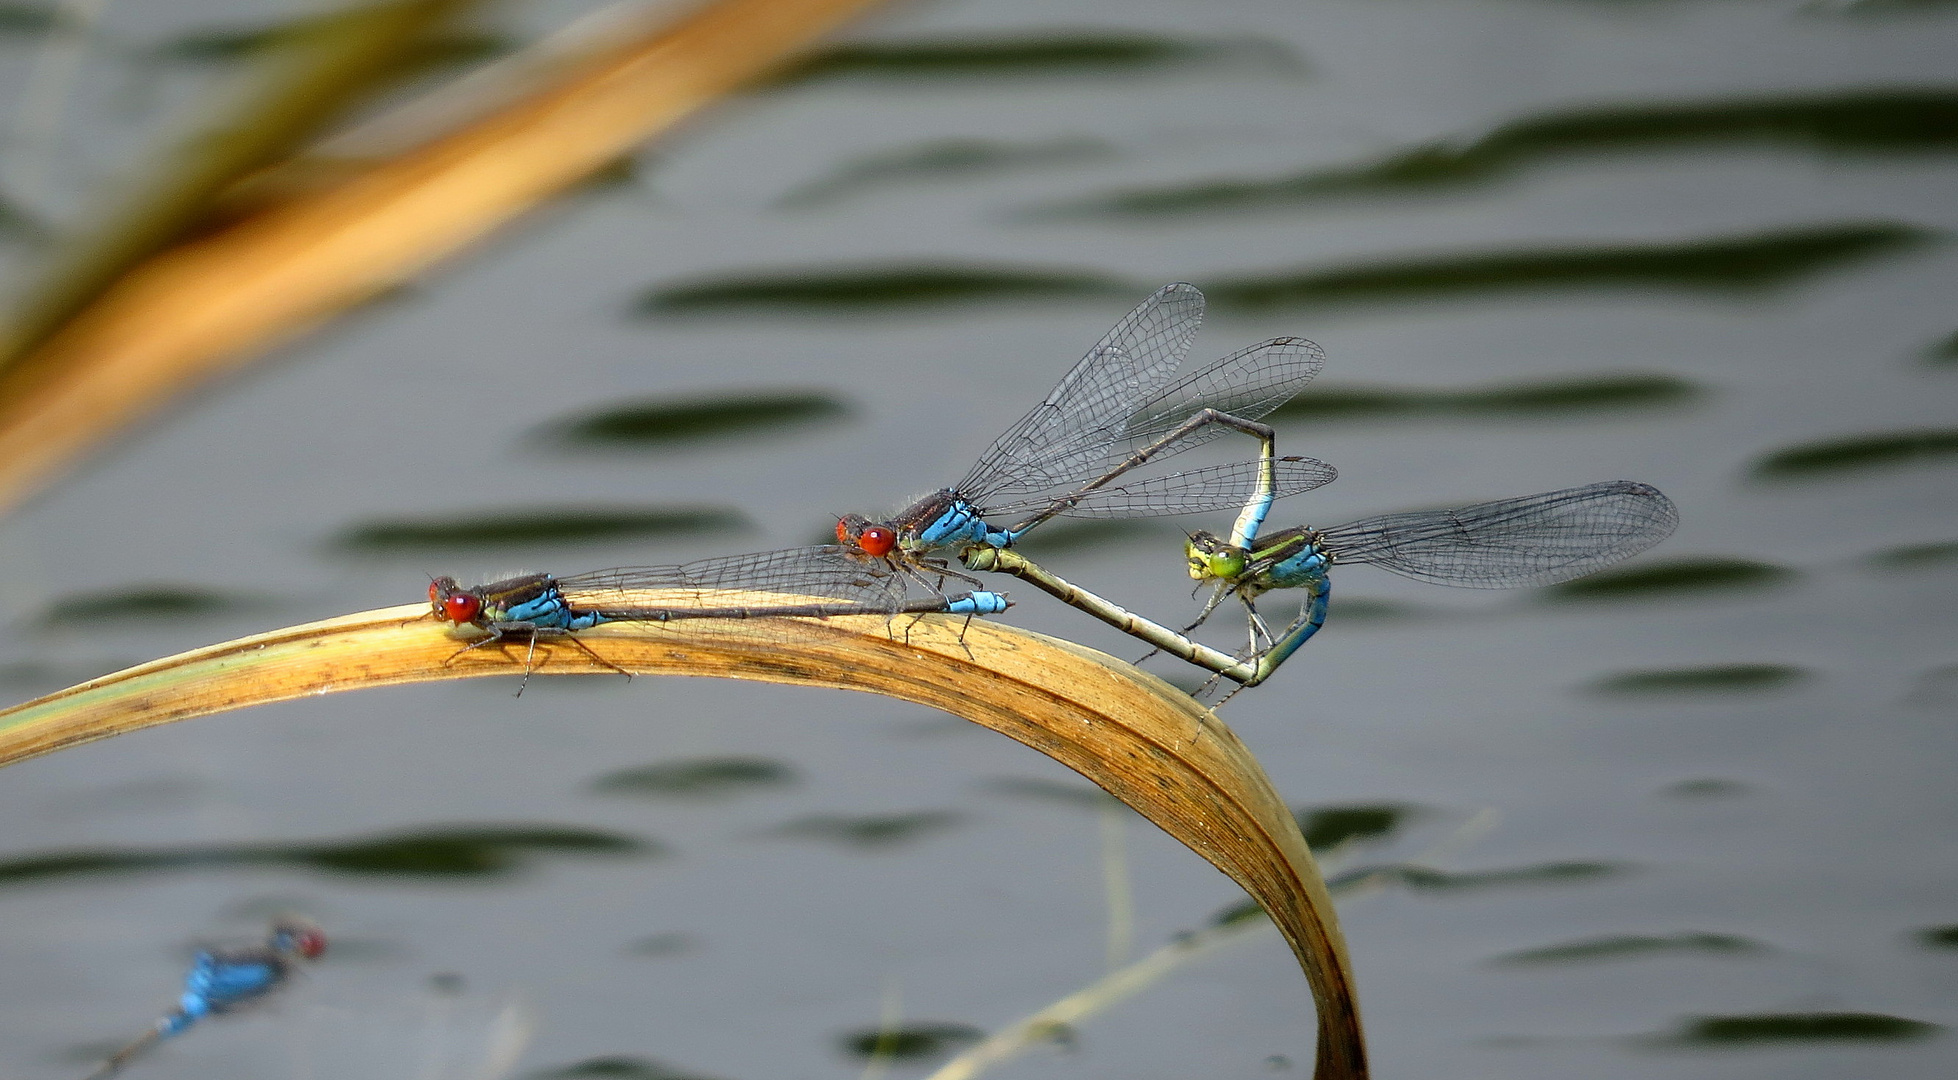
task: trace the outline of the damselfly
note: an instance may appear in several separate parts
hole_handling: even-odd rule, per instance
[[[237,948],[199,949],[188,972],[177,1009],[157,1020],[149,1031],[113,1056],[87,1080],[108,1078],[157,1042],[180,1034],[204,1016],[227,1013],[269,996],[288,981],[300,960],[315,960],[325,951],[326,939],[318,927],[306,920],[286,919],[275,924],[265,943]]]
[[[820,546],[743,554],[666,566],[623,567],[560,577],[537,572],[466,589],[451,577],[439,577],[429,584],[429,600],[434,616],[458,625],[473,625],[488,633],[455,655],[516,637],[527,641],[526,682],[539,638],[559,638],[604,623],[630,622],[944,613],[969,616],[997,614],[1011,605],[1003,594],[985,590],[913,599],[905,576],[840,546]],[[601,663],[608,663],[575,638],[568,639]]]
[[[1296,527],[1258,537],[1247,548],[1203,531],[1193,534],[1185,547],[1190,577],[1217,585],[1198,619],[1179,632],[1133,614],[1071,585],[1011,551],[967,561],[968,567],[1009,572],[1168,652],[1248,687],[1260,684],[1324,624],[1329,596],[1329,571],[1335,564],[1369,564],[1419,580],[1462,587],[1503,588],[1551,584],[1571,580],[1643,552],[1671,534],[1679,521],[1675,505],[1654,487],[1630,481],[1616,481],[1451,509],[1391,514],[1324,529]],[[1249,650],[1236,657],[1202,645],[1186,636],[1232,594],[1244,602],[1250,621]],[[1274,637],[1255,608],[1256,598],[1276,589],[1305,589],[1305,601],[1295,622]]]
[[[1074,367],[1033,411],[998,438],[957,485],[932,493],[886,522],[851,514],[837,522],[838,542],[889,562],[902,574],[925,576],[950,572],[927,557],[941,551],[961,556],[975,548],[1006,549],[1038,524],[1057,516],[1137,517],[1242,509],[1232,536],[1252,540],[1273,499],[1319,487],[1337,476],[1333,467],[1313,459],[1275,456],[1273,430],[1257,421],[1297,393],[1321,369],[1324,354],[1310,341],[1284,337],[1244,349],[1173,382],[1203,316],[1203,294],[1186,283],[1166,285],[1122,320]],[[1233,429],[1263,442],[1261,459],[1206,467],[1117,485],[1114,481],[1135,468],[1194,447]]]

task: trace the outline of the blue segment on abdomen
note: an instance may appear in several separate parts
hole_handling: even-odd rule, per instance
[[[982,615],[998,614],[1006,611],[1009,603],[1003,594],[987,591],[975,591],[950,601],[945,610],[951,614]]]

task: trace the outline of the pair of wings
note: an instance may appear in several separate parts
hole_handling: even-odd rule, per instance
[[[1638,554],[1671,534],[1679,521],[1676,506],[1654,487],[1631,481],[1615,481],[1456,508],[1382,515],[1317,531],[1320,546],[1338,564],[1371,564],[1401,575],[1438,584],[1479,588],[1502,588],[1546,585],[1571,580]]]
[[[1116,325],[1060,382],[1041,403],[993,443],[954,490],[989,515],[1009,516],[1045,510],[1114,470],[1138,450],[1164,438],[1199,411],[1209,408],[1257,421],[1290,399],[1320,371],[1325,357],[1317,345],[1300,338],[1280,338],[1249,347],[1174,381],[1203,318],[1202,292],[1185,282],[1161,288]],[[1098,488],[1062,512],[1069,516],[1138,517],[1238,509],[1253,496],[1261,473],[1260,461],[1206,467]],[[1307,458],[1280,458],[1275,464],[1275,495],[1286,496],[1321,486],[1337,476],[1332,466]],[[1231,429],[1212,424],[1183,436],[1154,456],[1157,460],[1208,442]]]

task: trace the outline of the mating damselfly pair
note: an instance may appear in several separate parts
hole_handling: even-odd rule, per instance
[[[733,618],[823,618],[846,615],[998,615],[1010,602],[968,571],[1009,573],[1163,650],[1246,686],[1260,683],[1324,623],[1329,568],[1338,562],[1369,563],[1421,580],[1472,587],[1506,587],[1566,581],[1641,552],[1673,531],[1677,511],[1655,488],[1621,481],[1448,510],[1391,515],[1327,529],[1262,530],[1274,500],[1329,484],[1338,473],[1324,461],[1277,454],[1274,430],[1260,421],[1303,389],[1325,363],[1319,347],[1300,338],[1280,338],[1254,345],[1178,377],[1203,316],[1203,294],[1180,282],[1157,291],[1107,333],[1036,407],[992,444],[960,482],[925,497],[886,521],[850,514],[836,522],[836,544],[723,557],[673,566],[628,567],[562,577],[536,573],[467,589],[446,576],[431,583],[428,596],[436,617],[487,632],[464,650],[527,641],[526,677],[538,638],[563,637],[599,624]],[[1185,557],[1190,576],[1216,586],[1197,621],[1175,631],[1056,577],[1011,548],[1034,528],[1056,517],[1143,517],[1237,510],[1228,539],[1204,531],[1191,535]],[[1187,635],[1229,595],[1244,602],[1251,623],[1247,647],[1234,655],[1204,646]],[[1158,462],[1235,431],[1258,441],[1255,459],[1144,476]],[[1255,609],[1256,598],[1275,589],[1299,589],[1306,598],[1298,619],[1275,635]]]

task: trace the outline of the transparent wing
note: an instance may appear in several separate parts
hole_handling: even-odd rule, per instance
[[[1060,511],[1061,516],[1119,518],[1161,516],[1240,509],[1250,500],[1259,480],[1262,463],[1255,460],[1193,469],[1090,491],[1068,508]],[[1337,478],[1335,467],[1313,459],[1288,457],[1274,460],[1274,497],[1283,497],[1317,488]],[[998,508],[1004,513],[1046,508],[1052,500],[1044,499]]]
[[[558,578],[559,586],[576,606],[600,610],[633,604],[626,594],[642,590],[660,590],[675,593],[671,606],[725,606],[728,590],[784,594],[785,605],[812,598],[864,605],[866,611],[893,611],[907,600],[907,583],[883,562],[857,555],[838,545],[824,545],[713,558],[678,565],[621,567]]]
[[[1191,345],[1202,318],[1204,304],[1201,292],[1184,282],[1163,287],[1117,324],[1059,383],[1040,404],[993,443],[956,488],[961,494],[982,506],[994,496],[1024,495],[1056,487],[1068,487],[1097,475],[1110,447],[1123,440],[1131,417],[1178,368]]]
[[[1137,410],[1128,423],[1125,438],[1128,448],[1140,447],[1160,439],[1201,409],[1212,408],[1250,420],[1259,420],[1291,399],[1320,372],[1326,360],[1323,351],[1313,341],[1287,337],[1256,344],[1215,362],[1166,387]],[[1194,432],[1163,452],[1175,453],[1228,433],[1228,429],[1210,424]]]
[[[1391,514],[1322,530],[1322,543],[1338,563],[1368,563],[1408,577],[1439,584],[1483,588],[1519,587],[1564,582],[1633,556],[1669,536],[1679,522],[1676,506],[1654,487],[1636,482],[1616,481],[1445,510]]]

